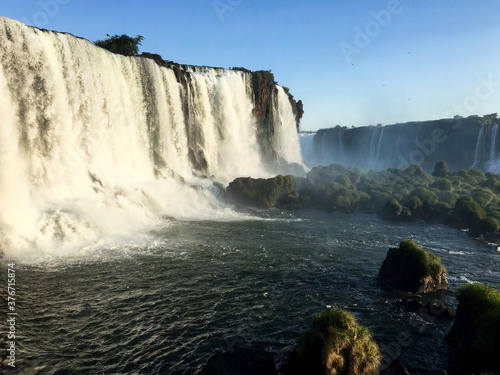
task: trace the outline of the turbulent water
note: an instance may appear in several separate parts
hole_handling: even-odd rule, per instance
[[[329,305],[350,310],[364,324],[373,330],[376,340],[385,351],[384,364],[395,357],[414,368],[413,374],[421,374],[424,369],[446,367],[448,345],[442,339],[451,326],[451,320],[432,319],[397,305],[402,295],[381,291],[376,282],[376,275],[389,247],[406,238],[411,238],[440,257],[447,268],[452,292],[462,282],[479,281],[498,285],[500,281],[500,253],[492,246],[471,238],[464,233],[440,225],[430,226],[424,223],[387,223],[372,215],[334,215],[317,212],[289,214],[276,210],[242,215],[239,220],[222,223],[211,221],[165,221],[163,226],[135,241],[85,252],[73,256],[48,258],[38,263],[17,263],[18,333],[17,373],[34,374],[194,374],[216,350],[228,350],[239,344],[262,347],[274,353],[277,362],[283,362],[301,333],[310,326],[313,315]],[[456,303],[451,293],[446,298],[452,305]],[[7,294],[1,289],[2,305]]]
[[[104,238],[139,232],[154,225],[162,215],[184,219],[225,216],[217,202],[214,181],[224,184],[239,176],[270,176],[269,163],[259,146],[250,75],[242,72],[219,69],[179,66],[177,70],[158,66],[152,59],[123,57],[96,47],[86,40],[66,34],[38,30],[6,18],[0,19],[0,247],[9,254],[28,250],[37,253],[62,252],[95,243]],[[288,97],[278,85],[272,101],[274,107],[274,149],[280,161],[302,163],[295,119]],[[181,84],[175,74],[181,74],[190,84]]]

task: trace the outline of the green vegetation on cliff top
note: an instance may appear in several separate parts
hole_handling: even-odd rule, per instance
[[[111,36],[108,34],[106,39],[102,40],[98,40],[94,42],[95,45],[103,48],[108,50],[113,53],[120,54],[126,56],[136,56],[139,50],[139,46],[144,39],[144,37],[139,35],[134,38],[129,36],[125,34],[121,35],[117,35]]]
[[[405,239],[399,245],[399,251],[401,251],[409,261],[411,267],[418,271],[422,275],[421,277],[428,275],[434,277],[447,273],[446,268],[441,263],[440,258],[436,255],[424,250],[413,241],[408,239]]]

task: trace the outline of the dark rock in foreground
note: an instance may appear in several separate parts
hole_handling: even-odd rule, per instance
[[[277,375],[278,373],[273,359],[271,355],[263,349],[236,347],[231,351],[221,353],[217,353],[209,359],[208,363],[204,367],[197,375]]]
[[[385,289],[405,291],[413,293],[427,293],[442,289],[448,289],[448,284],[445,276],[446,270],[440,262],[439,257],[423,250],[411,240],[405,240],[400,243],[399,248],[390,248],[388,254],[382,265],[378,275],[378,280]]]
[[[464,284],[457,290],[457,298],[459,303],[454,324],[447,336],[452,345],[451,362],[451,369],[457,374],[485,374],[500,370],[500,293],[493,288],[480,284]]]
[[[397,359],[393,361],[392,361],[387,369],[383,373],[383,375],[411,375],[410,373],[404,365]]]
[[[226,190],[225,198],[228,202],[240,205],[257,207],[262,208],[270,208],[276,206],[281,200],[285,200],[291,195],[293,195],[293,188],[292,177],[279,175],[275,177],[267,179],[256,179],[248,177],[244,178],[238,178],[230,183]]]

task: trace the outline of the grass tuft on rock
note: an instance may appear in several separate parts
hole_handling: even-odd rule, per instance
[[[359,323],[353,315],[346,311],[330,308],[316,315],[313,319],[312,329],[301,335],[287,368],[286,375],[301,374],[355,375],[359,374],[370,375],[378,374],[381,358],[379,347],[374,340],[370,331]]]
[[[399,250],[403,252],[406,257],[414,261],[414,265],[416,269],[418,269],[422,276],[421,277],[429,275],[429,276],[436,277],[442,274],[446,274],[447,272],[446,268],[442,265],[439,256],[428,252],[424,250],[412,240],[406,239],[401,242],[399,246]]]

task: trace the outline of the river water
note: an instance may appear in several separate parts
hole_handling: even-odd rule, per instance
[[[447,346],[443,338],[453,322],[443,319],[431,319],[425,315],[411,312],[398,303],[402,295],[381,290],[376,281],[377,273],[389,247],[396,246],[402,239],[411,238],[424,248],[440,256],[449,273],[451,292],[464,282],[477,281],[500,285],[500,254],[493,245],[469,237],[464,233],[445,226],[422,223],[393,223],[383,221],[374,215],[351,214],[329,214],[317,211],[291,212],[273,210],[242,213],[236,221],[177,221],[166,218],[160,226],[137,241],[120,241],[61,257],[53,256],[35,260],[16,259],[17,308],[16,373],[28,374],[194,374],[216,350],[229,350],[235,345],[259,346],[273,353],[278,364],[286,360],[300,333],[309,328],[314,315],[329,305],[348,310],[373,331],[378,344],[385,349],[384,364],[398,357],[417,374],[427,368],[445,367]],[[2,312],[6,305],[6,287],[2,284]],[[2,279],[6,278],[5,269],[9,260],[2,258]],[[451,306],[456,303],[450,291],[446,297]]]

